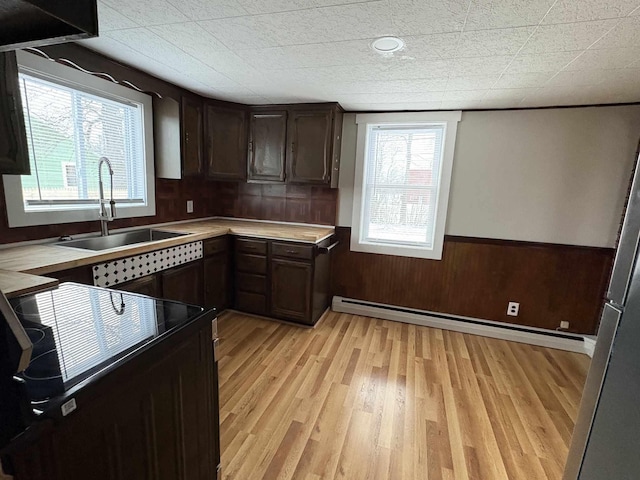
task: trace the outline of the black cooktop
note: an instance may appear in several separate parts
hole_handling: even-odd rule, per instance
[[[55,290],[14,298],[9,301],[34,345],[31,362],[26,370],[17,376],[24,378],[32,405],[45,404],[52,398],[61,395],[88,377],[108,367],[120,359],[175,328],[186,324],[204,313],[200,307],[135,294],[71,283],[63,283]]]

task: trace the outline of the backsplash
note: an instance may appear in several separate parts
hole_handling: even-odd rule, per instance
[[[212,191],[213,183],[197,178],[187,179],[181,180],[174,180],[156,179],[156,216],[119,219],[109,223],[109,227],[113,229],[214,216],[215,212],[215,196]],[[0,178],[0,244],[79,234],[99,231],[98,210],[96,205],[96,221],[13,228],[8,228],[3,181]],[[194,200],[194,213],[186,214],[186,200]]]
[[[212,186],[216,193],[216,215],[231,217],[266,220],[331,225],[335,225],[337,204],[337,189],[305,185],[254,184],[248,183],[214,182]]]
[[[329,188],[303,185],[277,185],[218,182],[195,178],[187,178],[182,180],[156,179],[156,216],[118,219],[110,223],[109,227],[113,229],[215,216],[221,216],[266,220],[335,225],[337,200],[337,191]],[[87,233],[99,231],[97,206],[96,208],[96,221],[13,228],[8,227],[3,183],[0,178],[0,244]],[[186,214],[186,200],[194,200],[194,213]]]

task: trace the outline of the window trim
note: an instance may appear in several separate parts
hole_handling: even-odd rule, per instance
[[[54,62],[23,51],[17,51],[17,58],[20,72],[49,81],[62,84],[81,91],[127,103],[135,102],[142,105],[142,126],[144,134],[143,144],[145,165],[145,178],[147,197],[147,205],[135,206],[117,202],[117,218],[129,218],[156,215],[154,161],[153,120],[152,100],[151,96]],[[95,208],[61,209],[52,208],[45,211],[25,211],[20,175],[3,175],[8,222],[10,228],[17,227],[68,223],[98,220],[98,211],[97,198]]]
[[[356,114],[357,133],[354,190],[352,213],[352,229],[350,246],[352,251],[410,257],[441,260],[443,247],[454,153],[458,122],[461,120],[461,111],[417,112],[396,113]],[[434,227],[434,240],[432,249],[409,245],[367,242],[362,239],[363,228],[365,167],[365,158],[367,147],[368,125],[385,125],[438,124],[445,125],[441,169],[436,208],[436,219]]]

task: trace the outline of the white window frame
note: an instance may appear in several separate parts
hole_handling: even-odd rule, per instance
[[[144,134],[143,146],[144,152],[147,201],[145,205],[130,206],[116,202],[117,218],[129,218],[156,215],[155,194],[153,125],[152,97],[148,95],[128,88],[23,51],[17,51],[17,58],[20,72],[46,80],[99,96],[127,102],[134,102],[142,105],[142,126]],[[25,211],[20,175],[3,175],[6,205],[9,227],[33,226],[98,220],[98,205],[73,209],[58,209],[54,207],[41,211]],[[106,193],[108,192],[110,179],[105,166],[103,170]]]
[[[356,115],[357,133],[356,155],[351,244],[351,251],[430,259],[441,260],[443,247],[454,153],[458,122],[461,120],[461,111],[448,111],[446,112],[418,112],[396,113],[362,114]],[[369,125],[396,125],[409,126],[431,124],[445,125],[441,166],[435,212],[434,239],[432,248],[390,243],[391,242],[378,243],[374,241],[367,241],[362,238],[364,221],[363,217],[365,196],[364,197],[365,167]]]

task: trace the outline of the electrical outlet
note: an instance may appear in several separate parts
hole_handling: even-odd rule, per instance
[[[512,316],[518,316],[519,308],[519,303],[515,302],[509,302],[508,305],[507,311],[507,315]]]
[[[570,325],[571,324],[567,321],[561,321],[560,324],[560,329],[568,330]]]
[[[194,209],[194,207],[193,200],[188,200],[187,203],[187,213],[193,213]]]

